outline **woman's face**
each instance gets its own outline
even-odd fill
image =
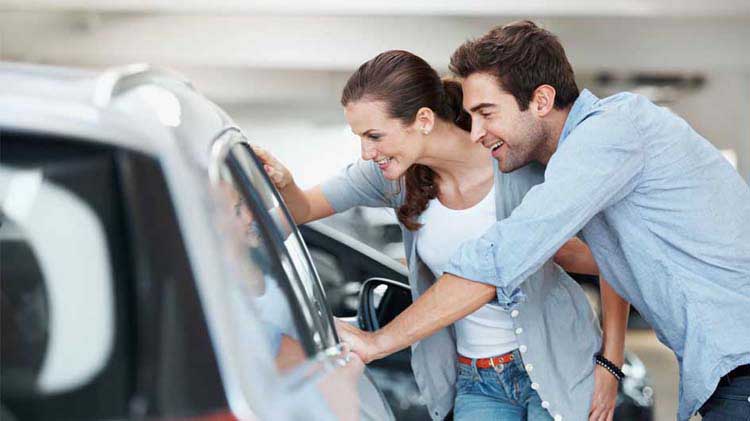
[[[416,123],[405,127],[400,120],[387,116],[385,104],[379,101],[358,101],[348,104],[345,108],[345,117],[354,133],[361,138],[361,154],[363,160],[372,160],[378,165],[386,179],[395,180],[402,176],[410,166],[416,163],[420,156],[421,150],[420,134]]]

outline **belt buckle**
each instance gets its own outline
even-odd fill
[[[490,364],[495,371],[497,373],[501,373],[504,371],[505,367],[505,363],[500,363],[497,365],[495,364],[494,359],[496,357],[492,357],[491,359],[490,357]]]

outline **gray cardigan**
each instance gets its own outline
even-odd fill
[[[522,302],[511,314],[520,351],[532,383],[551,415],[559,420],[586,420],[593,391],[594,354],[600,350],[601,334],[598,321],[580,286],[552,261],[548,261],[521,286],[523,294]],[[455,396],[456,366],[456,346],[454,329],[451,325],[412,346],[412,367],[418,386],[434,420],[443,419],[452,408]],[[337,213],[355,206],[398,208],[406,198],[403,183],[386,180],[377,166],[371,161],[358,160],[344,169],[341,173],[322,184],[322,191]],[[533,164],[505,175],[495,168],[496,211],[498,220],[506,218],[521,201],[528,190],[544,181],[544,167]],[[435,277],[419,257],[415,245],[419,231],[411,232],[401,224],[413,298],[419,297],[434,283]]]

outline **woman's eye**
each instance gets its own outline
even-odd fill
[[[373,134],[367,136],[372,140],[378,140],[382,137],[379,135],[371,135]]]

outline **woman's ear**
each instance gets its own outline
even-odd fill
[[[431,109],[426,107],[421,107],[418,111],[415,119],[414,128],[420,133],[424,135],[428,135],[433,129],[435,124],[435,114]]]
[[[550,85],[544,84],[536,88],[533,94],[531,107],[538,117],[544,117],[554,109],[555,97],[556,93],[555,88]]]

